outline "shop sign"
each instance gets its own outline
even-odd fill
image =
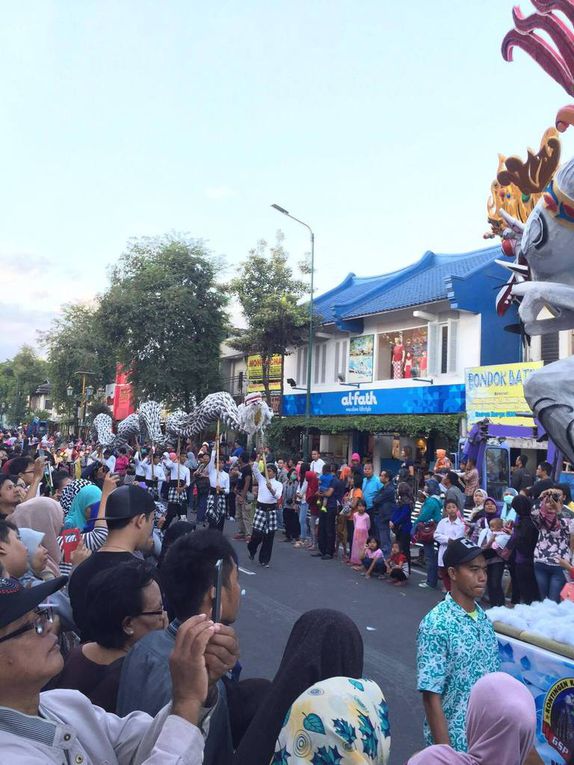
[[[331,415],[378,414],[435,414],[464,412],[464,385],[434,385],[424,386],[419,385],[411,387],[368,389],[311,393],[311,412],[312,416]],[[283,396],[283,416],[303,415],[305,411],[305,395],[287,394]]]
[[[508,364],[466,368],[465,373],[466,405],[469,424],[488,417],[495,424],[522,425],[531,426],[534,422],[524,395],[524,385],[530,375],[543,366],[542,360],[536,362]]]
[[[348,366],[348,373],[347,375],[349,382],[372,382],[373,376],[374,334],[350,338],[350,342]]]
[[[248,379],[247,388],[247,393],[260,392],[264,392],[263,377],[263,367],[262,358],[259,354],[248,356],[247,367],[247,375]],[[269,390],[272,391],[280,392],[282,387],[282,358],[281,354],[276,354],[271,357],[269,365]]]

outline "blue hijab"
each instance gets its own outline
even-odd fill
[[[64,528],[78,528],[82,531],[90,531],[93,527],[97,515],[102,494],[101,490],[93,484],[89,484],[81,489],[74,498],[69,512],[65,519]],[[86,517],[86,510],[91,506],[91,510],[88,520]]]

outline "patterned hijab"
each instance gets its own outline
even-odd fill
[[[72,481],[63,489],[60,500],[60,504],[65,514],[69,513],[71,509],[72,503],[75,497],[83,487],[91,485],[91,482],[85,479],[80,478]]]
[[[391,742],[388,709],[384,696],[376,683],[370,680],[335,677],[317,683],[302,693],[288,711],[278,738],[270,765],[333,765],[388,765]]]

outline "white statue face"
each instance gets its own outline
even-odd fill
[[[542,198],[527,220],[521,241],[520,250],[526,259],[531,270],[532,280],[560,282],[570,284],[574,283],[574,229],[559,223],[545,208]]]

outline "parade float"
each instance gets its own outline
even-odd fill
[[[574,104],[558,109],[554,127],[545,132],[539,152],[529,151],[525,162],[516,157],[501,159],[489,209],[490,236],[502,236],[502,263],[510,270],[510,278],[497,295],[497,309],[502,312],[513,301],[519,302],[520,329],[527,343],[532,336],[574,329],[574,158],[559,167],[560,145],[556,131],[563,132],[574,123]],[[566,600],[559,605],[549,601],[507,608],[491,609],[488,613],[497,631],[502,669],[521,680],[530,690],[535,700],[537,712],[536,748],[543,761],[549,765],[574,764],[574,603]],[[570,96],[574,96],[574,0],[531,0],[536,12],[526,17],[518,7],[513,10],[514,27],[504,38],[501,51],[505,60],[512,61],[513,49],[520,48],[535,60]],[[524,394],[537,425],[553,445],[555,465],[561,465],[564,460],[574,465],[574,357],[570,356],[535,370],[524,384]]]

